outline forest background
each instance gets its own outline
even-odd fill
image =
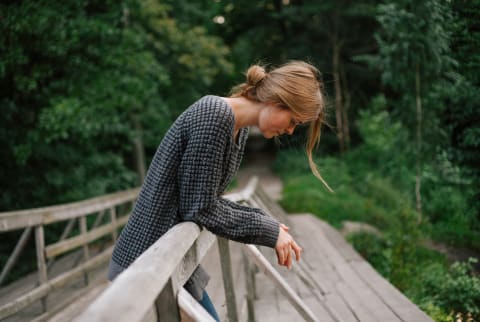
[[[243,73],[250,64],[260,62],[274,66],[292,59],[308,60],[322,71],[329,103],[329,127],[325,128],[316,158],[322,173],[336,192],[332,195],[310,174],[302,149],[304,133],[301,129],[292,138],[282,138],[274,167],[285,183],[283,206],[288,210],[313,212],[339,228],[343,220],[365,221],[381,230],[381,235],[358,233],[348,237],[357,249],[386,277],[438,321],[451,321],[458,315],[480,316],[480,282],[478,276],[478,259],[456,264],[425,246],[427,241],[476,254],[480,252],[480,46],[480,0],[312,1],[293,0],[235,1],[222,0],[200,1],[171,0],[79,1],[22,1],[3,1],[0,5],[0,158],[0,211],[39,207],[79,200],[137,186],[164,133],[179,114],[195,100],[206,94],[227,95],[231,86],[243,81]],[[20,233],[1,235],[0,260],[3,265]]]

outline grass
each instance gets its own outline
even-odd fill
[[[284,185],[282,206],[291,213],[307,212],[317,215],[339,229],[344,220],[365,222],[376,227],[383,232],[382,238],[365,233],[356,234],[348,237],[353,246],[382,274],[437,321],[452,321],[457,313],[466,314],[478,314],[480,310],[480,304],[480,281],[471,268],[459,269],[448,263],[444,255],[422,246],[422,241],[427,238],[451,244],[479,249],[480,236],[466,206],[468,196],[454,187],[438,189],[437,185],[427,183],[424,202],[432,202],[425,207],[422,223],[418,224],[418,217],[414,205],[413,185],[408,180],[413,176],[408,169],[395,165],[395,161],[390,160],[388,167],[393,168],[392,174],[388,176],[388,168],[364,157],[366,151],[355,151],[345,155],[343,159],[329,157],[321,159],[319,170],[335,192],[330,194],[310,172],[306,158],[302,152],[294,150],[284,150],[279,153],[274,165],[274,171],[282,178]],[[464,291],[461,303],[447,294]],[[451,281],[445,289],[436,289],[437,285],[443,285],[446,280]]]

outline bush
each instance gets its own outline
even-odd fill
[[[435,263],[428,266],[424,269],[421,276],[424,282],[416,295],[424,305],[431,303],[436,306],[443,308],[448,312],[459,313],[466,317],[470,313],[475,317],[480,318],[480,278],[474,275],[472,265],[477,262],[477,259],[471,258],[466,262],[457,262],[452,264],[448,270],[442,265]]]

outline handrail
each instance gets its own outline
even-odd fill
[[[192,222],[183,222],[173,227],[148,249],[127,269],[78,317],[76,321],[138,321],[154,308],[162,318],[171,321],[180,321],[180,312],[194,318],[197,321],[209,321],[211,317],[184,292],[183,286],[216,240],[215,236]],[[40,285],[35,289],[15,300],[0,307],[0,318],[9,316],[39,299],[45,304],[45,300],[50,291],[57,289],[73,278],[83,274],[87,277],[88,270],[106,261],[111,255],[111,247],[100,254],[90,258],[88,243],[100,236],[109,233],[114,235],[117,228],[125,223],[127,217],[116,218],[115,207],[122,203],[134,201],[139,189],[125,191],[70,204],[29,210],[0,213],[0,232],[11,229],[34,226],[35,232]],[[264,257],[254,246],[248,245],[247,252],[264,273],[271,278],[306,321],[316,321],[311,311],[293,291],[271,265],[267,265]],[[50,280],[48,278],[45,260],[76,247],[83,247],[86,261],[75,269]],[[218,237],[228,313],[230,321],[234,322],[238,320],[229,251],[228,240]],[[57,221],[78,218],[79,219],[81,235],[58,242],[48,246],[44,245],[43,225]],[[254,176],[243,190],[224,196],[232,201],[241,202],[264,208],[271,206],[258,185],[258,179]],[[102,217],[105,210],[110,210],[111,222],[101,228],[87,230],[85,215],[100,211]],[[128,294],[128,296],[119,296],[119,294]]]
[[[45,318],[53,312],[47,306],[46,298],[52,292],[65,284],[73,281],[83,274],[86,286],[89,282],[89,271],[108,261],[111,255],[111,249],[95,255],[89,248],[89,244],[106,236],[110,236],[115,243],[117,236],[117,230],[126,223],[129,216],[125,216],[137,198],[139,188],[114,193],[77,202],[40,208],[14,211],[0,213],[0,233],[23,228],[24,231],[2,271],[0,275],[0,283],[2,283],[14,265],[26,243],[30,231],[34,231],[39,284],[33,289],[11,301],[0,306],[0,319],[10,316],[41,299]],[[79,254],[75,254],[77,258],[76,269],[64,272],[57,276],[49,276],[49,267],[57,255],[61,255],[76,249],[84,250]],[[59,241],[48,245],[45,244],[45,227],[50,224],[69,220]],[[69,236],[75,222],[79,222],[79,232],[73,236]],[[87,224],[87,216],[97,216],[93,226]],[[109,214],[109,220],[103,220],[105,212]],[[83,263],[79,262],[83,256]],[[63,303],[54,303],[58,306]]]
[[[201,233],[198,226],[190,222],[178,224],[171,229],[156,242],[122,273],[116,279],[75,321],[80,322],[111,321],[138,321],[150,311],[154,306],[161,320],[180,321],[179,308],[188,309],[190,314],[198,321],[209,321],[202,310],[196,310],[189,307],[185,308],[185,293],[182,287],[213,243],[213,235],[204,229]],[[314,322],[318,321],[312,312],[272,266],[253,245],[245,245],[247,254],[254,259],[255,264],[278,286],[290,302],[305,320]],[[233,289],[232,268],[229,264],[230,260],[228,241],[219,237],[219,245],[228,315],[231,322],[238,321],[235,296]],[[226,197],[235,201],[248,202],[256,191],[259,179],[255,178],[249,182],[246,188],[241,191]],[[170,306],[165,312],[165,302]],[[173,302],[178,304],[172,307]],[[204,241],[200,242],[203,236]]]
[[[100,321],[123,321],[128,322],[137,320],[148,312],[153,303],[167,283],[184,257],[200,234],[199,226],[191,222],[185,222],[174,226],[132,263],[129,268],[120,274],[115,280],[83,314],[76,320],[85,322]],[[128,294],[128,296],[117,296],[120,294]],[[142,300],[134,300],[140,297]]]
[[[52,223],[82,216],[88,214],[111,208],[113,206],[133,200],[138,194],[140,187],[128,190],[114,193],[81,201],[65,204],[53,206],[23,210],[4,212],[0,212],[0,232],[8,231],[23,228]]]

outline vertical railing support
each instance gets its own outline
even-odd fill
[[[87,232],[87,223],[86,216],[82,216],[79,221],[80,223],[80,229],[81,235],[85,236]],[[87,261],[90,259],[90,255],[88,243],[85,243],[83,246],[84,260]],[[89,276],[88,272],[85,272],[84,278],[85,280],[85,285],[89,285]]]
[[[246,254],[244,249],[242,249],[242,256],[244,264],[244,269],[246,284],[246,299],[248,312],[248,316],[247,321],[250,322],[255,322],[255,315],[254,304],[256,296],[255,281],[255,272],[256,266],[251,262]]]
[[[181,322],[179,308],[178,310],[177,297],[176,299],[177,290],[175,289],[171,278],[169,280],[155,302],[156,310],[157,308],[158,319],[162,321]]]
[[[32,228],[31,227],[27,227],[23,232],[15,248],[4,267],[0,275],[0,285],[3,285],[2,284],[11,270],[15,264],[20,255],[28,240],[30,236]]]
[[[45,284],[48,280],[47,272],[47,268],[45,258],[45,248],[44,231],[44,227],[41,225],[35,227],[36,254],[37,255],[38,277],[38,281],[39,285]],[[47,312],[47,296],[41,299],[43,312]]]
[[[237,311],[236,302],[235,292],[232,273],[232,268],[231,264],[229,244],[228,240],[221,237],[217,237],[218,243],[220,256],[224,286],[227,308],[228,318],[229,322],[238,322],[238,315]]]
[[[110,208],[110,216],[111,224],[114,225],[116,224],[116,211],[115,207],[111,207],[113,208]],[[114,242],[116,242],[117,238],[117,229],[114,229],[112,232],[112,237]]]

